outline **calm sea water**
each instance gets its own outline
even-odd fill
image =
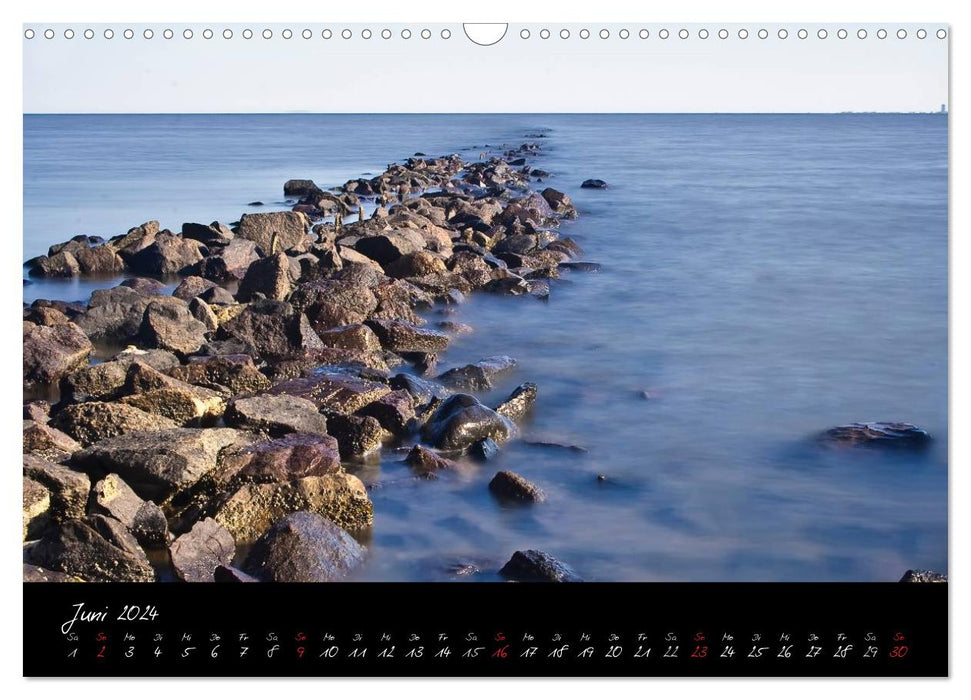
[[[604,269],[598,273],[564,275],[548,302],[476,295],[454,317],[475,327],[475,334],[455,341],[444,366],[505,352],[520,360],[517,372],[501,380],[496,396],[529,379],[541,392],[527,435],[586,447],[583,454],[512,443],[497,460],[464,477],[412,482],[395,454],[358,471],[377,482],[370,563],[360,577],[378,580],[435,580],[450,563],[477,561],[485,571],[497,569],[516,548],[547,549],[593,580],[734,581],[896,580],[907,568],[947,569],[947,121],[940,115],[796,115],[156,116],[25,116],[24,258],[78,233],[111,236],[152,218],[177,231],[183,221],[235,221],[253,199],[282,208],[282,182],[296,176],[333,186],[420,151],[433,155],[525,142],[527,133],[548,130],[535,165],[556,174],[548,183],[571,194],[582,217],[563,226]],[[934,447],[921,454],[822,451],[809,442],[811,434],[841,422],[899,419],[919,424],[936,436]],[[546,489],[550,501],[534,508],[504,508],[491,499],[486,483],[503,468],[517,471]],[[36,283],[23,289],[26,302],[38,297],[84,300],[98,283]],[[608,190],[580,190],[579,183],[590,176],[608,181]]]

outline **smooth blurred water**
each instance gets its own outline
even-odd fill
[[[947,569],[947,121],[942,115],[355,115],[156,116],[25,116],[25,258],[77,233],[112,236],[153,217],[175,231],[185,221],[237,220],[253,199],[281,207],[283,181],[304,176],[332,186],[420,151],[433,155],[523,143],[525,134],[547,129],[543,153],[532,164],[556,174],[548,183],[574,197],[581,218],[562,227],[603,271],[565,274],[548,302],[476,295],[452,317],[475,326],[475,334],[455,341],[442,367],[508,353],[521,363],[493,392],[498,398],[526,379],[539,383],[540,395],[527,435],[584,446],[586,454],[512,443],[498,459],[464,476],[414,482],[396,454],[358,472],[377,482],[370,563],[361,577],[382,580],[441,579],[444,564],[471,560],[494,572],[516,548],[546,549],[594,580],[897,580],[906,568]],[[937,440],[920,454],[822,450],[810,443],[810,435],[835,424],[865,420],[904,420],[924,426]],[[504,508],[490,496],[486,483],[501,468],[513,469],[545,488],[550,501],[533,508]],[[87,298],[89,286],[76,283],[38,283],[24,288],[25,298]],[[591,176],[608,181],[608,190],[581,190],[578,184]]]

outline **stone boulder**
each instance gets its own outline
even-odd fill
[[[301,285],[294,291],[289,300],[297,310],[305,313],[316,331],[322,332],[332,328],[362,323],[378,308],[378,301],[373,292],[367,286],[350,281],[340,280],[318,280]]]
[[[51,495],[47,488],[41,484],[28,477],[23,477],[22,482],[23,504],[23,541],[35,539],[46,527],[50,519]]]
[[[363,237],[357,241],[354,247],[360,253],[375,261],[383,267],[406,255],[425,249],[425,242],[421,235],[411,229],[396,232]]]
[[[283,252],[304,244],[308,241],[307,234],[310,228],[309,219],[302,212],[281,212],[259,213],[242,215],[236,233],[237,238],[254,241],[266,256],[278,252]],[[273,250],[274,237],[276,237],[277,249]]]
[[[530,411],[536,400],[538,391],[536,383],[526,382],[517,387],[510,395],[510,396],[495,408],[496,412],[516,422],[518,422]]]
[[[217,221],[207,225],[196,223],[183,223],[181,233],[183,239],[189,239],[197,241],[208,247],[217,246],[223,246],[227,245],[234,239],[235,235],[230,228]]]
[[[228,282],[242,279],[251,264],[261,258],[256,241],[239,238],[234,238],[229,244],[217,250],[192,267],[190,273],[218,283]]]
[[[414,399],[408,391],[401,389],[392,391],[362,408],[358,411],[358,415],[375,417],[385,430],[398,437],[403,437],[409,433],[416,414],[415,410]]]
[[[102,440],[134,432],[164,430],[177,427],[176,423],[162,416],[146,412],[135,407],[120,403],[92,402],[69,405],[58,412],[51,420],[51,425],[74,438],[84,447]]]
[[[24,454],[23,459],[23,475],[43,485],[50,492],[51,512],[52,518],[57,521],[85,517],[91,485],[88,475],[70,467],[50,462],[34,455]]]
[[[230,565],[235,555],[235,543],[231,534],[214,519],[208,518],[194,524],[190,531],[178,537],[170,546],[169,553],[173,568],[179,579],[188,582],[215,582],[214,574],[217,567]]]
[[[327,434],[328,427],[326,418],[320,414],[316,404],[309,400],[285,394],[235,399],[229,403],[223,418],[228,426],[265,433],[273,437],[280,437],[289,433],[302,433]]]
[[[394,352],[436,352],[445,350],[449,342],[449,335],[438,331],[420,328],[405,321],[381,319],[369,320],[368,324],[377,335],[385,349]]]
[[[234,394],[246,393],[253,394],[266,390],[271,384],[268,378],[258,370],[249,355],[240,354],[213,356],[194,356],[189,358],[188,364],[175,367],[168,371],[169,376],[190,384],[211,388],[215,386],[224,387]]]
[[[537,550],[526,550],[524,551],[516,551],[508,562],[500,569],[499,574],[509,580],[528,582],[547,582],[551,583],[568,582],[581,582],[582,580],[571,568],[545,552]]]
[[[384,440],[387,434],[377,419],[370,416],[347,415],[340,413],[333,413],[328,416],[328,423],[329,431],[337,441],[341,457],[347,459],[359,457],[376,452],[381,449]]]
[[[316,433],[291,433],[282,437],[227,450],[223,453],[219,469],[221,482],[233,478],[248,482],[288,482],[310,476],[321,476],[341,471],[338,443],[332,436]]]
[[[513,431],[513,424],[508,419],[480,403],[475,397],[465,394],[457,394],[448,398],[439,406],[423,429],[423,435],[430,444],[441,449],[452,450],[462,450],[487,437],[501,443],[509,438]]]
[[[86,365],[94,346],[81,328],[73,323],[65,323],[53,326],[40,326],[30,323],[25,323],[23,337],[23,378],[27,383],[49,384]]]
[[[131,433],[101,441],[75,454],[73,460],[78,466],[116,472],[125,480],[140,497],[161,502],[175,493],[191,486],[216,467],[220,452],[240,439],[236,431],[231,429],[199,429],[176,428],[160,431]]]
[[[373,522],[373,507],[363,483],[355,476],[342,472],[320,476],[307,477],[288,483],[245,483],[216,511],[215,519],[232,533],[237,543],[253,542],[269,529],[272,524],[291,513],[303,510],[323,515],[346,529],[357,530],[369,527]]]
[[[363,563],[367,551],[345,531],[326,518],[310,512],[295,512],[276,522],[254,545],[250,552],[245,565],[246,570],[261,580],[277,582],[323,582],[341,580]]]
[[[288,298],[293,289],[294,280],[289,259],[285,253],[277,253],[253,262],[249,267],[239,286],[236,297],[240,302],[247,302],[253,299],[259,293],[268,299],[283,301]]]
[[[202,248],[199,242],[169,233],[159,233],[152,244],[127,259],[128,268],[139,274],[150,275],[163,275],[178,274],[203,260]]]
[[[220,324],[219,337],[237,339],[248,349],[249,353],[269,361],[276,361],[300,356],[308,351],[323,349],[320,339],[306,316],[286,302],[267,300],[249,304],[243,311],[234,317]]]
[[[606,189],[608,185],[604,180],[598,179],[587,179],[582,182],[581,188],[588,189]]]
[[[168,350],[184,355],[196,353],[206,341],[206,325],[193,317],[186,306],[173,306],[152,302],[146,307],[138,336],[147,347]]]
[[[518,474],[510,471],[499,471],[489,483],[489,489],[499,500],[522,503],[540,503],[546,501],[546,493],[536,485]]]
[[[43,538],[30,549],[29,556],[31,563],[91,582],[155,582],[155,573],[145,554],[132,534],[119,521],[100,515],[93,515],[82,519],[69,520],[49,529]]]
[[[31,420],[23,420],[23,453],[35,455],[53,462],[63,461],[76,451],[81,449],[81,445],[69,435],[49,425]]]
[[[161,547],[166,545],[168,540],[168,525],[164,514],[155,503],[141,499],[117,474],[109,474],[103,479],[97,482],[92,490],[92,512],[99,513],[111,517],[125,525],[141,545],[152,547]]]
[[[549,205],[553,212],[565,218],[576,218],[577,214],[576,208],[569,196],[552,188],[546,188],[540,194]]]
[[[437,381],[449,388],[454,389],[479,390],[487,390],[492,388],[491,378],[510,371],[517,365],[516,360],[508,356],[493,356],[465,366],[451,369],[437,377]]]
[[[920,449],[929,445],[932,439],[924,429],[908,423],[898,422],[871,422],[867,423],[853,423],[829,429],[818,437],[823,444],[836,447],[847,447],[858,446],[882,448]]]
[[[386,384],[366,379],[348,372],[322,372],[311,377],[294,378],[277,383],[269,391],[269,395],[288,395],[306,399],[314,403],[317,407],[345,413],[354,413],[392,391]]]

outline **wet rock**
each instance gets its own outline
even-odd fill
[[[158,234],[152,244],[127,259],[128,268],[139,274],[154,275],[163,275],[176,274],[186,270],[203,259],[200,242],[163,232]]]
[[[82,329],[73,323],[66,323],[53,326],[41,326],[25,323],[23,337],[23,377],[25,382],[44,384],[51,383],[87,364],[90,355],[93,349],[92,344]]]
[[[372,381],[350,373],[332,372],[324,372],[311,377],[305,377],[286,380],[275,385],[269,391],[269,395],[292,395],[312,401],[318,408],[324,408],[345,413],[354,413],[370,403],[389,393],[391,389],[383,383]]]
[[[395,436],[402,437],[408,434],[415,417],[415,410],[414,401],[410,393],[405,390],[394,390],[362,408],[357,414],[365,416],[371,416],[378,420],[382,427]]]
[[[496,412],[514,421],[518,422],[530,411],[536,400],[538,391],[536,383],[526,382],[517,387],[506,400],[496,407]]]
[[[296,197],[318,196],[324,193],[312,180],[306,179],[290,179],[284,185],[284,195]]]
[[[49,257],[41,256],[29,273],[32,276],[48,278],[72,278],[77,277],[81,274],[81,270],[79,262],[73,254],[67,251],[61,251]]]
[[[515,551],[510,560],[500,569],[499,574],[510,580],[529,582],[581,582],[580,577],[569,567],[548,554],[538,550]]]
[[[307,243],[307,233],[310,227],[309,219],[304,213],[286,211],[265,213],[245,214],[241,217],[236,234],[237,238],[254,241],[262,251],[265,256],[278,252],[283,252]],[[277,250],[273,249],[274,235],[276,239]]]
[[[273,440],[258,442],[224,452],[220,463],[220,479],[237,478],[243,481],[258,482],[287,482],[310,476],[320,476],[341,471],[338,443],[332,436],[315,433],[291,433]]]
[[[153,547],[162,547],[168,542],[168,524],[162,511],[155,503],[141,499],[117,474],[110,474],[96,484],[92,490],[92,512],[97,512],[111,517],[125,525],[141,545]]]
[[[191,486],[216,466],[220,452],[238,440],[237,431],[230,429],[198,429],[176,428],[160,431],[131,433],[101,441],[75,454],[73,460],[78,466],[117,472],[140,497],[160,502],[176,492]]]
[[[119,522],[101,515],[93,515],[84,519],[68,520],[51,529],[31,550],[29,555],[31,563],[92,582],[150,582],[155,580],[155,574],[147,558],[132,534]]]
[[[473,333],[474,329],[470,326],[466,324],[454,321],[440,321],[437,325],[442,331],[454,335],[464,335]]]
[[[91,485],[89,477],[81,471],[59,464],[55,464],[37,456],[24,454],[23,459],[23,474],[46,487],[50,495],[52,517],[57,521],[83,517],[86,511]]]
[[[474,459],[481,462],[489,461],[497,457],[499,453],[499,446],[492,438],[484,438],[472,444],[468,449],[468,454]]]
[[[271,383],[267,377],[256,368],[250,356],[242,353],[216,356],[196,356],[189,358],[189,363],[169,370],[169,376],[187,383],[201,386],[216,385],[228,388],[233,394],[246,393],[257,393],[268,389]]]
[[[549,205],[553,212],[561,216],[568,218],[576,218],[577,214],[575,206],[569,196],[552,188],[546,188],[540,193],[543,198]]]
[[[194,298],[199,296],[207,290],[217,286],[215,283],[202,277],[191,275],[184,278],[172,293],[173,296],[187,302]]]
[[[310,512],[295,512],[275,523],[269,530],[252,548],[246,562],[245,568],[261,580],[279,582],[321,582],[341,580],[364,562],[366,551],[348,533],[326,518]]]
[[[603,189],[607,188],[607,183],[600,179],[588,179],[583,181],[580,188],[591,189]]]
[[[180,536],[171,544],[169,551],[173,568],[179,579],[188,582],[214,582],[216,568],[229,566],[235,554],[235,543],[231,534],[214,519],[208,518],[195,524],[190,531]]]
[[[367,323],[375,332],[380,340],[383,347],[394,352],[435,352],[444,350],[448,347],[449,337],[445,334],[438,331],[419,328],[405,321],[385,320],[372,320]]]
[[[902,583],[947,583],[947,576],[931,570],[915,570],[911,569],[906,571],[899,582]]]
[[[434,382],[415,376],[401,373],[394,376],[389,381],[391,388],[396,390],[401,389],[406,391],[414,397],[417,402],[426,403],[437,397],[444,397],[448,392],[440,385]]]
[[[181,232],[184,239],[189,239],[198,241],[207,247],[227,245],[234,239],[235,235],[228,227],[217,221],[209,225],[205,225],[196,223],[183,223]]]
[[[84,447],[105,439],[138,431],[152,431],[169,429],[176,427],[176,423],[162,416],[148,413],[138,408],[120,403],[94,402],[86,402],[65,407],[52,418],[51,425],[74,438]]]
[[[341,472],[322,476],[309,477],[286,483],[248,483],[241,486],[220,508],[214,518],[230,531],[238,544],[256,541],[275,522],[291,513],[303,510],[325,516],[346,529],[357,530],[369,527],[373,521],[373,507],[363,483],[355,476]]]
[[[74,452],[81,449],[81,445],[73,438],[61,431],[49,425],[30,420],[23,420],[23,453],[32,454],[54,462],[62,461],[68,457]]]
[[[421,445],[415,445],[409,452],[405,460],[408,465],[417,471],[422,474],[433,474],[438,471],[445,470],[457,471],[461,469],[461,465],[456,461],[443,457]]]
[[[508,439],[513,431],[511,421],[480,403],[475,397],[465,394],[456,394],[445,400],[438,408],[423,429],[423,434],[430,444],[441,449],[454,450],[462,450],[485,438],[490,438],[498,442]]]
[[[296,432],[306,433],[327,434],[328,427],[326,418],[320,414],[317,407],[311,400],[285,394],[278,395],[262,395],[257,397],[236,399],[229,404],[224,415],[224,420],[228,426],[262,432],[274,437]]]
[[[376,418],[369,416],[346,415],[338,413],[328,415],[328,424],[330,432],[338,442],[341,458],[351,458],[363,456],[376,451],[380,449],[386,434],[380,423]]]
[[[258,579],[234,567],[220,565],[216,567],[213,575],[215,583],[259,583]]]
[[[840,447],[859,446],[889,448],[918,449],[929,445],[931,437],[925,430],[909,423],[895,422],[871,422],[869,423],[853,423],[829,429],[820,435],[820,441],[825,444]]]
[[[489,483],[489,490],[496,496],[502,500],[525,503],[540,503],[546,501],[546,495],[544,491],[533,483],[516,473],[509,471],[499,471]]]
[[[483,359],[476,363],[449,370],[438,377],[437,380],[450,389],[486,390],[492,388],[491,378],[512,370],[516,365],[516,361],[508,356],[494,356]]]
[[[28,477],[24,477],[22,481],[23,503],[23,540],[35,539],[49,522],[51,501],[49,491],[41,484]]]
[[[297,357],[308,351],[322,349],[323,345],[306,316],[293,308],[288,302],[267,300],[252,303],[236,316],[220,323],[220,335],[225,338],[234,338],[240,341],[249,349],[249,353],[270,361],[274,361]]]
[[[352,325],[341,326],[318,332],[321,342],[327,347],[358,350],[368,352],[380,351],[382,347],[380,341],[374,331],[364,324],[350,324]]]
[[[207,330],[206,326],[192,316],[187,307],[170,306],[152,302],[146,308],[138,336],[148,347],[168,350],[185,355],[197,352],[206,340],[205,334]]]
[[[256,261],[251,264],[240,284],[236,297],[239,301],[246,302],[251,300],[258,294],[262,294],[266,299],[281,300],[286,300],[292,291],[294,281],[288,256],[284,253],[278,253]]]

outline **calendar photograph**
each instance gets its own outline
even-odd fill
[[[626,598],[640,586],[873,585],[879,596],[933,596],[935,624],[946,625],[948,560],[948,25],[504,25],[498,39],[473,25],[364,25],[25,25],[23,135],[23,575],[25,593],[49,600],[68,657],[87,654],[92,625],[109,624],[110,673],[126,674],[120,621],[150,630],[163,608],[152,596],[208,603],[333,591],[359,606],[387,595],[425,607],[437,596],[503,595],[517,601],[586,597],[615,584]],[[873,674],[894,675],[886,641],[913,631],[860,626],[844,657],[874,649]],[[354,74],[313,74],[294,66],[355,60]],[[684,655],[690,633],[723,652],[725,631],[681,629]],[[758,667],[723,660],[716,675],[758,675]],[[284,633],[309,655],[319,629]],[[463,72],[461,66],[487,60],[502,80]],[[328,646],[313,646],[316,669],[287,672],[321,674]],[[488,630],[484,657],[506,633]],[[327,589],[275,589],[280,584],[327,584]],[[627,674],[664,674],[645,662]],[[282,646],[287,665],[305,659]]]

